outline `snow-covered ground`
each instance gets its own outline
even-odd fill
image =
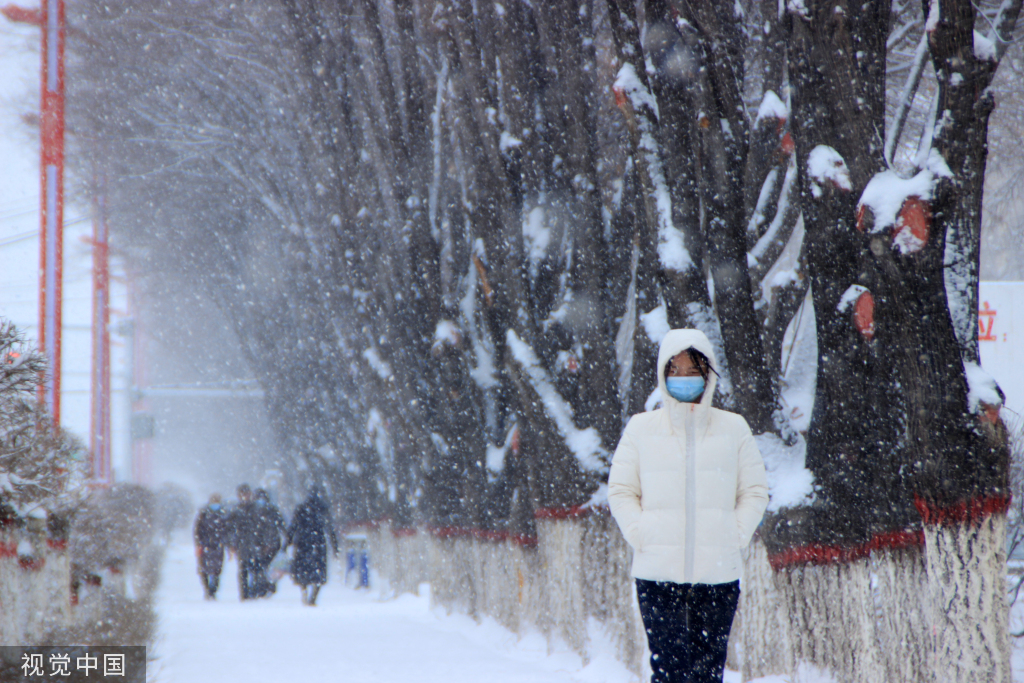
[[[406,595],[382,600],[380,590],[361,591],[344,586],[338,564],[332,562],[329,582],[322,590],[316,607],[303,607],[297,587],[285,577],[272,598],[241,603],[238,599],[236,562],[226,561],[217,602],[205,602],[195,567],[194,551],[186,534],[178,534],[168,550],[157,598],[158,633],[147,676],[151,683],[281,683],[288,681],[343,680],[347,683],[399,683],[404,681],[458,683],[640,683],[613,657],[611,643],[601,641],[599,627],[590,628],[597,654],[587,666],[565,646],[555,646],[550,653],[544,637],[536,631],[520,637],[488,618],[479,623],[467,616],[430,607],[429,587],[424,583],[418,596]],[[1013,660],[1014,680],[1024,682],[1024,649],[1014,644]],[[1017,605],[1010,630],[1024,629],[1024,607]],[[805,669],[801,680],[832,681],[829,677]],[[789,683],[786,677],[770,676],[751,683]],[[727,670],[724,683],[740,683],[740,673]]]
[[[600,653],[585,667],[580,657],[562,646],[549,651],[545,639],[538,632],[519,637],[488,618],[479,623],[468,617],[431,608],[426,584],[419,596],[406,595],[382,601],[378,590],[361,591],[343,586],[338,565],[332,563],[330,580],[321,592],[316,608],[301,605],[298,588],[285,577],[272,598],[240,603],[238,599],[236,562],[226,562],[217,601],[205,602],[195,567],[194,551],[186,535],[179,535],[169,548],[157,601],[159,630],[149,667],[148,680],[157,683],[282,683],[286,681],[344,680],[348,683],[378,682],[511,683],[625,683],[638,680],[612,657],[610,644],[595,643]]]

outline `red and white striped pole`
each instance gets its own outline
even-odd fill
[[[62,272],[64,177],[65,89],[64,55],[65,47],[65,0],[41,0],[42,41],[42,75],[40,128],[41,138],[41,253],[39,346],[47,361],[48,373],[41,391],[43,403],[57,427],[60,423],[62,299]]]
[[[109,261],[108,230],[104,184],[99,187],[94,207],[92,248],[93,252],[92,354],[90,449],[92,456],[92,479],[94,485],[105,486],[113,482],[111,466],[110,374],[109,293]]]

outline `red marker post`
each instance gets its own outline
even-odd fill
[[[44,404],[50,413],[56,427],[60,422],[62,300],[62,275],[64,172],[65,92],[64,82],[65,18],[64,0],[41,0],[42,32],[42,77],[40,131],[41,139],[41,203],[42,207],[41,234],[40,320],[39,345],[48,362],[49,372],[42,389]]]
[[[48,374],[41,389],[41,400],[53,419],[55,427],[59,426],[60,416],[62,295],[63,197],[65,110],[64,61],[66,28],[64,0],[42,0],[40,11],[8,5],[0,10],[9,20],[37,25],[42,29],[41,111],[40,122],[41,154],[40,315],[38,344],[47,361]]]

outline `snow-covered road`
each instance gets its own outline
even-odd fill
[[[545,640],[536,632],[520,638],[489,619],[479,624],[467,617],[430,608],[428,597],[406,595],[383,602],[376,591],[358,591],[342,586],[337,565],[332,564],[330,580],[321,592],[317,607],[303,607],[297,587],[287,578],[278,584],[278,593],[269,599],[239,603],[235,562],[226,562],[217,602],[203,601],[192,548],[187,537],[179,534],[169,548],[157,600],[159,630],[149,667],[149,680],[158,683],[283,683],[289,681],[344,681],[348,683],[442,682],[567,683],[572,681],[622,683],[637,679],[610,656],[598,656],[585,668],[578,656],[558,647],[550,655]]]

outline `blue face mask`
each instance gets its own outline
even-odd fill
[[[220,504],[210,504],[209,506],[211,510],[216,511],[220,510],[221,506]]]
[[[694,377],[670,377],[666,378],[666,388],[669,394],[678,401],[683,402],[692,402],[701,396],[705,388],[705,383],[703,377],[698,376]]]

